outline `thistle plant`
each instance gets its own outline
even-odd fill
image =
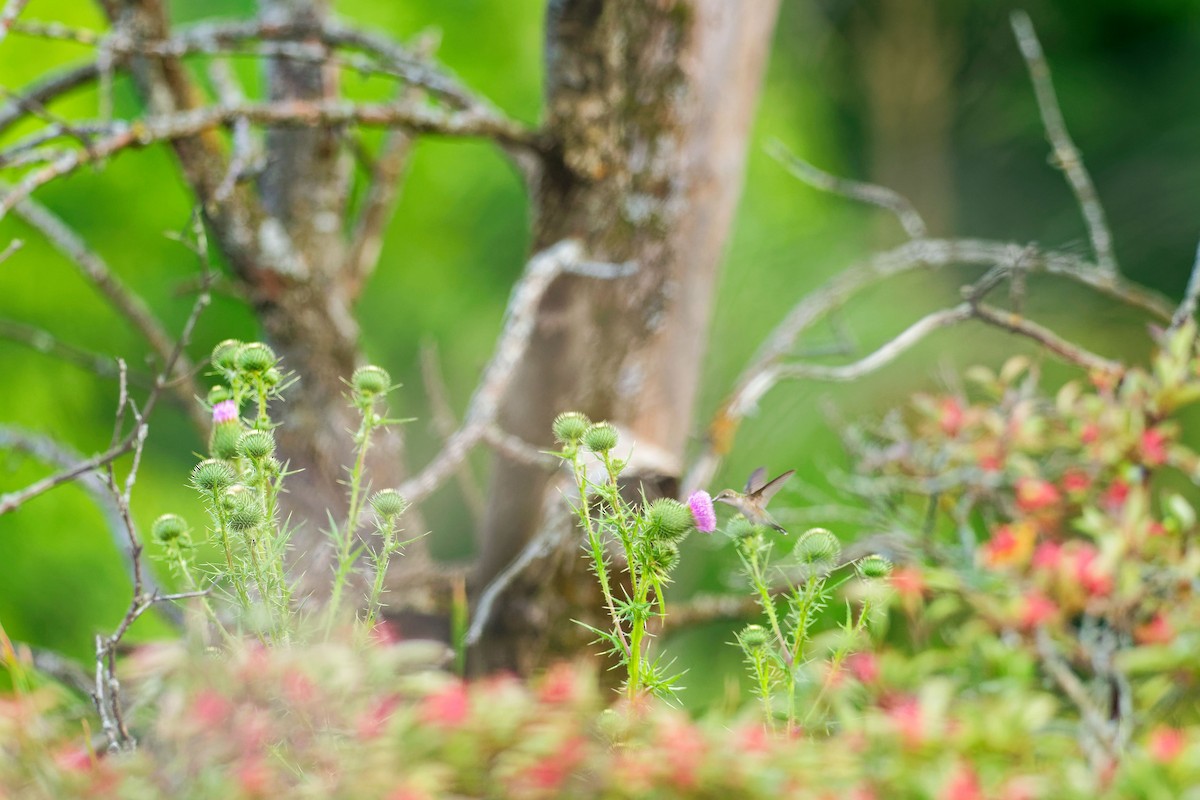
[[[405,421],[387,418],[383,415],[387,393],[395,388],[388,373],[378,366],[362,366],[355,371],[350,381],[350,402],[360,415],[359,427],[354,434],[355,461],[348,471],[348,509],[344,524],[337,525],[331,514],[327,533],[335,550],[334,574],[329,604],[326,609],[325,630],[329,631],[343,611],[343,595],[360,557],[367,551],[372,564],[374,575],[368,600],[367,620],[374,623],[383,581],[390,557],[404,545],[395,541],[396,521],[404,509],[404,501],[397,493],[375,495],[373,505],[377,515],[378,532],[382,541],[380,549],[368,551],[367,544],[359,541],[357,534],[363,514],[365,497],[369,489],[365,474],[366,457],[374,434],[385,427]]]
[[[159,556],[190,590],[211,590],[230,599],[237,612],[237,623],[267,644],[288,641],[299,633],[294,589],[287,576],[286,559],[291,528],[279,518],[279,499],[288,470],[275,456],[276,445],[269,408],[293,381],[281,371],[277,357],[267,345],[226,340],[216,346],[210,359],[219,382],[207,395],[213,422],[208,456],[193,468],[190,484],[201,496],[209,519],[206,530],[220,549],[218,564],[202,568],[195,563],[194,533],[180,516],[165,514],[154,524],[153,535],[162,548]],[[326,627],[327,634],[344,602],[344,589],[366,550],[372,574],[364,622],[371,626],[377,618],[388,562],[403,546],[397,535],[406,502],[393,490],[378,491],[371,500],[377,516],[378,546],[354,545],[367,491],[363,465],[373,432],[393,422],[379,414],[384,396],[392,387],[386,371],[369,365],[354,372],[350,401],[361,414],[361,423],[355,435],[356,461],[349,471],[349,511],[345,524],[330,523],[329,529],[336,556]],[[206,597],[202,603],[209,623],[227,638],[232,635]],[[252,414],[243,417],[242,409],[248,406]]]
[[[730,522],[726,533],[733,539],[744,573],[765,616],[766,625],[750,624],[736,635],[736,644],[743,652],[768,727],[773,729],[782,717],[789,731],[807,722],[820,707],[829,681],[838,673],[845,658],[867,633],[876,600],[867,592],[856,617],[849,603],[834,647],[818,650],[813,644],[813,627],[843,585],[856,577],[870,582],[889,576],[892,564],[880,555],[869,555],[852,564],[842,562],[840,543],[831,532],[817,527],[800,536],[792,553],[793,567],[799,567],[800,581],[783,593],[781,611],[770,575],[774,537],[766,526],[756,526],[741,516]],[[801,715],[802,689],[810,682],[817,662],[824,662],[826,679]]]
[[[616,428],[607,422],[591,423],[582,413],[570,412],[557,416],[552,429],[561,449],[557,455],[570,465],[578,493],[575,509],[586,537],[585,548],[601,589],[611,626],[606,631],[587,625],[609,649],[626,671],[624,690],[631,699],[646,693],[669,699],[678,688],[678,675],[668,674],[669,664],[650,653],[650,622],[666,613],[664,591],[679,560],[679,546],[694,528],[711,531],[715,523],[711,501],[702,491],[691,498],[690,507],[668,497],[632,504],[622,495],[620,477],[627,462],[613,456],[619,440]],[[620,544],[625,569],[616,570],[608,553],[608,542]]]

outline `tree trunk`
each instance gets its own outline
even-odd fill
[[[578,238],[592,260],[636,263],[637,274],[608,283],[564,275],[548,292],[539,309],[537,334],[502,405],[501,425],[528,441],[550,445],[550,423],[559,411],[575,410],[623,424],[642,447],[653,447],[675,459],[665,474],[644,476],[648,494],[674,493],[692,419],[717,269],[740,191],[748,136],[777,9],[775,0],[743,4],[717,0],[685,2],[623,2],[616,0],[567,0],[550,4],[547,23],[547,130],[558,144],[560,161],[548,168],[536,195],[535,247],[541,248],[566,238]],[[554,572],[508,592],[493,617],[481,654],[484,667],[530,668],[529,654],[544,652],[549,641],[571,640],[572,619],[600,606],[591,592],[579,592],[577,582],[588,580],[576,547],[568,547],[568,557],[542,566]],[[491,581],[520,551],[544,522],[547,474],[496,456],[477,582]],[[545,586],[560,598],[558,606],[546,607]]]

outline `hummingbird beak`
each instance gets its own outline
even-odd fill
[[[716,502],[719,502],[727,504],[732,504],[732,497],[727,490],[722,492],[712,499]]]

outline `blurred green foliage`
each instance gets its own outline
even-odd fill
[[[772,137],[830,171],[866,179],[898,174],[897,189],[936,205],[939,234],[983,235],[1086,251],[1086,232],[1065,181],[1051,165],[1025,71],[1008,27],[1008,4],[957,0],[785,0],[752,141],[744,194],[722,274],[695,431],[698,445],[706,420],[759,342],[799,296],[873,250],[901,241],[891,219],[800,185],[762,152]],[[1043,39],[1067,120],[1108,208],[1125,273],[1157,289],[1178,293],[1193,259],[1199,198],[1200,4],[1189,1],[1037,0],[1026,4]],[[498,331],[507,294],[527,254],[529,215],[519,179],[489,145],[431,140],[417,146],[380,265],[359,307],[365,351],[402,381],[397,412],[421,420],[409,426],[413,463],[422,463],[437,449],[417,365],[421,341],[436,342],[454,404],[462,410]],[[83,493],[67,486],[0,520],[0,618],[11,637],[85,656],[94,631],[111,627],[125,607],[121,557]],[[185,227],[191,207],[167,151],[153,149],[124,155],[39,191],[38,198],[66,218],[175,331],[190,308],[194,257],[161,234]],[[852,386],[784,385],[767,396],[714,489],[737,484],[758,464],[799,468],[802,482],[820,490],[845,462],[827,408],[846,418],[880,412],[908,394],[937,383],[941,371],[1029,349],[1011,338],[975,326],[935,338],[880,373]],[[538,0],[349,0],[336,4],[339,14],[406,40],[436,29],[443,62],[514,117],[535,123],[540,107],[542,2]],[[62,258],[17,221],[0,222],[0,242],[22,237],[26,248],[0,268],[0,317],[36,325],[65,340],[142,365],[146,347]],[[116,384],[0,339],[0,419],[93,452],[110,437]],[[1111,356],[1141,357],[1149,349],[1140,317],[1054,283],[1035,283],[1026,308],[1046,323]],[[183,483],[201,444],[177,409],[163,408],[156,418],[133,506],[140,526],[167,510],[198,518],[201,511]],[[868,292],[839,317],[865,353],[926,311],[954,300],[964,274],[914,276]],[[13,92],[48,69],[85,58],[88,48],[12,35],[1,45],[0,84]],[[470,555],[469,521],[452,486],[425,505],[435,551],[447,559]],[[219,298],[200,323],[193,350],[198,355],[222,338],[256,336],[252,314],[236,300]],[[676,588],[682,593],[721,583],[730,563],[713,553],[688,553]],[[32,0],[23,17],[99,27],[97,11],[77,0]],[[176,0],[171,9],[179,21],[254,13],[248,0]],[[0,452],[0,492],[23,486],[47,468]],[[930,47],[943,54],[946,91],[929,94],[919,60]],[[96,94],[82,91],[54,108],[65,115],[95,115]],[[385,84],[348,75],[346,90],[357,97],[381,93]],[[117,113],[138,114],[130,86],[117,81]],[[894,128],[874,125],[892,101],[909,110]],[[792,489],[775,506],[810,504],[811,494]],[[239,72],[253,91],[256,66],[245,62]],[[809,345],[832,339],[832,330],[813,335]],[[946,144],[930,156],[930,137]],[[936,186],[925,174],[951,176]]]

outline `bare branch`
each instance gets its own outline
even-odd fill
[[[766,145],[767,153],[784,165],[792,175],[814,188],[843,196],[847,198],[882,208],[895,216],[910,238],[921,239],[927,235],[927,227],[923,219],[908,199],[894,190],[882,186],[845,179],[826,172],[795,155],[781,141],[773,140]]]
[[[413,138],[402,130],[391,130],[386,135],[372,166],[369,188],[353,232],[347,258],[345,277],[351,298],[357,296],[378,262],[387,222],[391,219],[399,193],[402,175],[412,148]]]
[[[176,345],[140,297],[123,283],[97,253],[89,248],[77,234],[48,209],[30,198],[16,203],[13,210],[19,218],[40,232],[56,250],[63,254],[106,299],[112,308],[125,318],[146,341],[162,363],[166,364],[177,351]],[[172,389],[180,399],[198,430],[205,431],[207,422],[194,400],[200,393],[198,386],[189,376],[192,371],[192,364],[180,351],[175,361],[175,370],[167,376]]]
[[[206,290],[199,295],[176,343],[158,376],[140,412],[143,423],[135,426],[123,439],[117,440],[104,452],[82,460],[26,487],[0,496],[0,516],[15,510],[25,502],[56,487],[109,464],[118,458],[134,450],[145,433],[140,429],[155,407],[163,389],[172,383],[170,376],[174,374],[199,317],[212,299]],[[118,422],[122,418],[125,408],[124,384],[122,382],[122,395],[118,410]]]
[[[1113,249],[1113,241],[1104,210],[1090,176],[1075,145],[1068,132],[1051,79],[1049,67],[1029,15],[1017,9],[1011,16],[1011,25],[1029,73],[1048,141],[1052,146],[1055,160],[1064,172],[1080,206],[1100,270],[1109,276],[1118,274],[1118,266]]]
[[[95,61],[66,68],[45,78],[15,94],[22,102],[11,100],[0,107],[0,134],[27,115],[27,103],[32,102],[42,106],[67,93],[96,79],[99,74],[99,68]]]
[[[996,309],[983,305],[976,305],[971,309],[973,317],[1005,330],[1031,339],[1048,351],[1067,362],[1091,371],[1106,372],[1120,375],[1125,368],[1119,363],[1094,354],[1082,347],[1064,339],[1048,329],[1017,314]]]
[[[232,154],[225,177],[215,191],[214,200],[219,204],[225,204],[231,196],[237,181],[243,178],[255,160],[255,150],[249,122],[246,118],[239,118],[232,123]],[[209,64],[208,72],[210,80],[216,90],[219,101],[224,104],[235,105],[245,101],[245,97],[229,64],[220,59]]]
[[[0,253],[0,263],[1,265],[24,246],[24,242],[19,239],[12,239],[9,243]]]
[[[2,10],[0,10],[0,42],[1,44],[16,22],[17,18],[21,13],[30,0],[8,0]]]
[[[800,301],[766,339],[711,422],[707,445],[681,484],[685,493],[706,484],[713,476],[720,461],[729,450],[741,421],[754,411],[760,398],[777,383],[783,362],[796,347],[801,335],[868,286],[917,269],[943,268],[956,265],[978,265],[1000,270],[997,274],[1042,273],[1073,280],[1163,321],[1171,319],[1173,309],[1162,298],[1115,275],[1109,275],[1075,256],[1016,244],[969,239],[947,240],[915,240],[876,255],[861,265],[844,271]],[[1116,364],[1068,343],[1035,323],[976,304],[969,316],[1040,341],[1064,359],[1088,369],[1112,370]],[[845,368],[807,365],[792,368],[808,377],[837,380]],[[950,324],[947,319],[936,317],[918,322],[918,334]],[[886,350],[863,359],[868,367],[884,363],[900,351],[890,355]],[[850,365],[850,375],[863,366]],[[906,339],[900,343],[905,346],[912,343]]]
[[[432,420],[439,434],[447,441],[452,436],[458,425],[449,401],[448,394],[440,367],[436,344],[431,340],[422,344],[420,351],[420,366],[427,395],[430,402]],[[485,509],[485,497],[470,468],[469,464],[464,460],[455,471],[462,494],[475,524],[475,530],[479,530]]]
[[[243,118],[256,123],[304,127],[346,124],[402,128],[411,132],[456,137],[489,138],[509,147],[540,152],[544,145],[541,136],[505,119],[477,111],[450,112],[427,106],[408,103],[388,104],[357,104],[347,101],[287,101],[276,103],[249,103],[199,108],[189,111],[152,117],[140,122],[117,126],[118,132],[94,142],[91,152],[77,151],[23,178],[0,201],[0,217],[4,216],[18,203],[44,184],[73,172],[81,166],[128,149],[142,147],[158,142],[189,140],[202,133]]]
[[[1200,296],[1200,245],[1198,245],[1196,255],[1183,298],[1172,319],[1169,330],[1174,331],[1190,320],[1194,320],[1197,305],[1197,301]]]
[[[418,502],[437,488],[449,476],[475,445],[490,435],[498,413],[499,403],[515,374],[515,366],[527,348],[534,332],[538,305],[556,277],[565,272],[581,272],[593,277],[611,279],[632,274],[633,265],[603,265],[583,260],[581,245],[575,240],[564,240],[534,255],[527,264],[525,272],[513,289],[506,312],[504,325],[492,357],[469,404],[463,425],[450,436],[441,452],[417,475],[403,483],[397,491],[411,502]]]
[[[932,313],[924,317],[869,355],[853,363],[839,366],[829,366],[800,363],[784,364],[775,369],[764,372],[758,382],[769,382],[772,387],[781,378],[804,378],[840,382],[857,380],[893,361],[933,331],[959,324],[972,318],[973,310],[970,304],[965,303],[953,308]],[[753,393],[762,394],[756,386]]]
[[[1095,741],[1103,750],[1108,759],[1114,759],[1119,756],[1119,749],[1115,743],[1116,732],[1091,697],[1081,679],[1074,673],[1058,651],[1052,640],[1044,629],[1039,628],[1036,633],[1036,644],[1038,655],[1044,669],[1074,704],[1079,712],[1085,728],[1091,732]]]
[[[113,358],[95,353],[61,340],[51,333],[43,329],[6,319],[0,318],[0,337],[23,345],[37,352],[54,357],[88,371],[102,378],[113,379],[119,375]],[[149,388],[154,383],[150,377],[142,373],[135,373],[130,376],[130,382],[142,388]]]

